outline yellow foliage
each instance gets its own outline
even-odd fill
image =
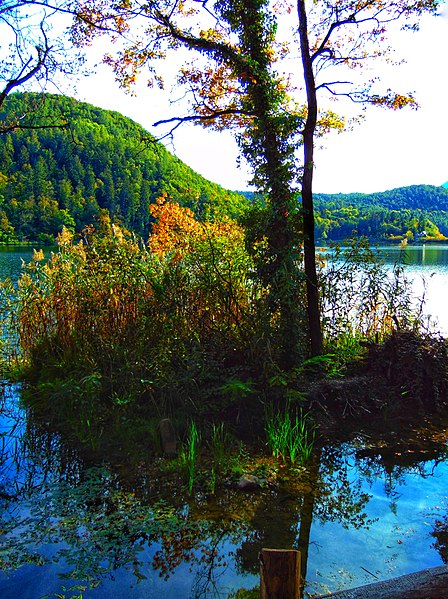
[[[319,137],[325,134],[330,132],[331,130],[335,130],[340,133],[345,129],[346,123],[346,119],[330,110],[328,110],[320,114],[317,124],[317,129],[316,133]]]
[[[33,252],[33,256],[32,258],[34,262],[36,262],[43,261],[45,258],[43,250],[38,250],[34,249]]]
[[[398,110],[408,106],[415,109],[418,108],[418,104],[411,94],[406,96],[399,94],[394,94],[390,92],[388,95],[382,96],[374,96],[371,101],[373,105],[383,106],[394,110]]]
[[[197,242],[212,238],[225,237],[231,239],[242,241],[244,237],[244,233],[241,227],[233,221],[214,222],[200,222],[196,220],[192,211],[188,207],[183,207],[162,197],[149,207],[151,214],[156,220],[152,228],[152,233],[148,241],[149,249],[156,254],[162,257],[169,253],[173,253],[180,258],[192,248]]]
[[[184,208],[175,203],[167,201],[165,196],[157,199],[155,203],[150,206],[151,215],[156,219],[156,223],[152,226],[152,233],[148,242],[150,249],[155,253],[161,256],[174,251],[182,252],[188,248],[189,244],[188,236],[200,225],[195,219],[192,211],[188,208]]]
[[[57,245],[62,248],[63,247],[67,247],[71,245],[73,240],[74,235],[73,232],[68,229],[64,226],[63,227],[61,233],[58,234],[57,239]]]

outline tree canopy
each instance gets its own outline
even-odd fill
[[[46,90],[48,84],[52,83],[55,89],[60,90],[60,83],[70,77],[79,75],[82,71],[84,62],[83,54],[76,50],[67,35],[62,32],[61,14],[69,12],[66,0],[56,0],[52,2],[28,0],[3,0],[0,5],[0,109],[11,92],[32,89]],[[67,125],[66,121],[58,114],[52,116],[46,115],[49,120],[37,121],[35,107],[30,104],[28,112],[14,115],[15,118],[8,120],[2,119],[0,123],[0,134],[19,128],[33,129]]]

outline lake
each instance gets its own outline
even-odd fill
[[[259,582],[258,552],[264,547],[299,547],[306,556],[307,598],[389,578],[445,563],[448,559],[448,465],[447,458],[448,420],[417,422],[399,437],[380,429],[374,434],[360,431],[357,437],[323,446],[306,471],[299,467],[288,468],[273,460],[270,468],[276,469],[278,483],[274,486],[267,481],[260,491],[245,494],[230,485],[215,496],[204,492],[188,498],[182,489],[170,487],[167,464],[135,462],[131,456],[102,456],[69,442],[19,405],[21,386],[2,381],[0,400],[0,593],[1,599],[80,598],[133,598],[244,597],[243,589],[253,589]],[[389,265],[402,258],[415,282],[417,294],[423,289],[422,274],[427,278],[427,311],[439,320],[440,330],[448,331],[448,319],[444,304],[448,280],[448,246],[408,247],[401,257],[399,248],[380,248]],[[16,277],[24,250],[0,251],[0,276]],[[32,256],[29,247],[24,256]]]
[[[448,335],[448,312],[446,304],[446,294],[448,290],[448,245],[425,245],[406,246],[402,249],[397,246],[380,246],[378,250],[388,264],[397,263],[404,264],[409,277],[413,279],[416,297],[425,293],[425,311],[436,323],[436,328],[439,328],[444,335]]]

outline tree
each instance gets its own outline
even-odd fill
[[[7,0],[0,4],[0,25],[2,33],[2,44],[10,40],[7,51],[3,50],[3,58],[0,79],[2,83],[2,89],[0,93],[0,107],[2,106],[7,96],[15,89],[24,85],[33,78],[39,79],[47,77],[50,64],[51,49],[44,21],[36,22],[24,12],[25,6],[30,3]],[[10,55],[6,56],[6,52]]]
[[[68,76],[78,72],[83,60],[79,54],[70,53],[68,40],[63,41],[52,34],[53,20],[66,6],[65,0],[56,0],[52,2],[29,0],[3,0],[0,5],[0,111],[6,99],[12,92],[37,85],[43,90],[49,82],[57,83],[58,75]],[[67,121],[63,115],[50,115],[41,110],[41,104],[31,103],[27,111],[10,117],[6,120],[0,117],[0,133],[28,128],[33,129],[67,126]]]
[[[383,1],[379,0],[326,0],[308,9],[306,0],[297,0],[298,26],[303,77],[305,83],[307,115],[303,131],[304,165],[302,181],[302,194],[304,241],[304,253],[310,333],[313,354],[318,355],[322,350],[322,335],[320,327],[318,284],[315,260],[315,233],[313,191],[314,149],[318,114],[318,90],[325,90],[333,96],[346,96],[355,102],[388,107],[394,110],[416,104],[412,94],[403,95],[388,90],[386,94],[379,94],[372,90],[374,81],[362,82],[360,87],[352,86],[350,82],[338,79],[316,82],[316,76],[328,68],[345,66],[351,68],[361,67],[369,59],[390,58],[391,49],[386,42],[387,26],[397,21],[405,21],[405,27],[415,30],[418,26],[417,22],[408,22],[426,12],[436,12],[438,0],[428,0],[409,2],[402,0]],[[309,11],[314,18],[308,23]]]
[[[264,233],[267,245],[260,276],[269,287],[269,310],[280,314],[280,328],[283,339],[282,365],[287,368],[293,366],[297,355],[300,335],[297,313],[298,263],[301,238],[298,232],[296,190],[300,182],[294,151],[303,142],[302,212],[309,338],[311,355],[319,355],[323,348],[315,258],[312,183],[314,163],[314,142],[319,129],[342,125],[331,112],[318,112],[317,92],[325,89],[331,96],[344,95],[355,102],[364,102],[396,108],[415,103],[412,96],[392,93],[378,94],[372,81],[356,90],[344,90],[346,82],[336,77],[318,84],[315,77],[327,67],[358,67],[371,58],[387,57],[391,50],[384,40],[389,24],[399,20],[409,21],[405,25],[415,29],[416,24],[408,20],[427,12],[436,12],[437,0],[324,0],[308,8],[304,0],[297,0],[298,19],[293,28],[298,35],[306,93],[305,106],[291,100],[293,89],[286,77],[279,76],[277,64],[290,51],[280,34],[279,5],[268,0],[200,0],[195,2],[123,0],[98,4],[93,0],[67,0],[64,10],[71,10],[76,15],[72,30],[72,38],[77,44],[90,43],[95,36],[108,33],[116,43],[117,52],[105,56],[104,61],[112,66],[121,85],[129,90],[143,69],[147,69],[149,85],[163,85],[159,60],[172,51],[181,51],[182,63],[176,83],[185,87],[191,110],[186,114],[158,122],[170,125],[168,136],[183,122],[194,122],[219,129],[230,127],[238,128],[237,137],[242,151],[253,167],[255,184],[268,200],[268,216]],[[192,61],[185,58],[185,50],[197,57]]]
[[[160,75],[153,70],[152,61],[164,56],[168,50],[192,49],[207,59],[205,64],[195,63],[185,64],[180,71],[178,82],[185,86],[193,104],[190,115],[163,121],[171,127],[170,132],[182,122],[191,121],[218,128],[238,127],[241,132],[238,138],[242,151],[254,168],[254,184],[268,199],[267,225],[263,233],[266,240],[263,264],[259,264],[259,275],[270,291],[267,308],[267,328],[274,326],[279,329],[283,347],[279,359],[283,367],[290,368],[296,363],[299,348],[300,324],[297,314],[299,279],[300,239],[298,232],[297,176],[294,153],[298,140],[302,119],[300,114],[286,110],[289,100],[286,89],[274,68],[276,57],[276,25],[268,0],[229,0],[214,3],[213,7],[202,1],[195,12],[202,23],[194,27],[192,10],[181,3],[162,2],[152,3],[135,3],[123,2],[113,6],[110,11],[95,8],[95,2],[82,3],[74,27],[74,38],[81,41],[114,28],[117,36],[124,35],[128,38],[130,28],[138,19],[143,20],[142,37],[135,40],[131,46],[124,46],[116,57],[108,56],[104,60],[112,65],[122,85],[129,88],[144,65],[149,66],[151,83],[161,83]],[[214,25],[207,29],[204,19]]]

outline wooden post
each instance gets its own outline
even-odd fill
[[[160,421],[159,426],[162,448],[163,452],[169,455],[175,455],[177,452],[177,441],[175,432],[174,428],[170,419],[164,419]]]
[[[260,553],[260,599],[299,599],[300,595],[300,552],[295,550],[262,549]]]

